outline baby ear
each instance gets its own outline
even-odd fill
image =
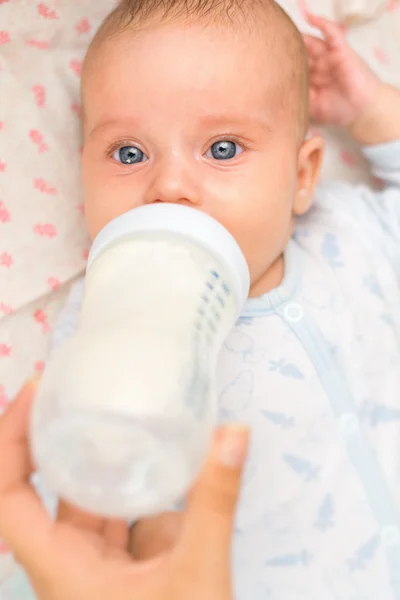
[[[304,142],[299,152],[298,165],[297,189],[293,206],[293,211],[294,215],[299,216],[306,213],[310,208],[312,204],[317,184],[322,163],[325,143],[322,137],[318,136],[312,136]]]

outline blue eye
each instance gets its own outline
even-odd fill
[[[143,162],[147,159],[146,155],[138,148],[134,146],[125,146],[116,150],[113,155],[114,160],[123,164],[128,165],[137,164]]]
[[[212,158],[216,160],[230,160],[234,158],[244,150],[240,146],[232,141],[226,140],[222,140],[213,144],[207,154],[207,157]]]

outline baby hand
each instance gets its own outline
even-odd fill
[[[303,35],[308,50],[310,69],[310,112],[311,118],[314,122],[325,125],[335,125],[351,128],[355,122],[365,113],[369,111],[378,95],[383,84],[366,63],[348,44],[341,26],[324,18],[308,14],[308,21],[311,25],[319,29],[324,36],[324,40],[308,35]]]

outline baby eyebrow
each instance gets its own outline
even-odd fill
[[[273,131],[267,119],[263,116],[240,115],[225,113],[206,114],[199,118],[199,123],[201,127],[208,128],[216,127],[233,128],[239,128],[243,131],[250,129],[261,129],[270,133]],[[109,118],[101,121],[90,130],[89,137],[92,137],[100,133],[104,130],[111,129],[126,129],[126,127],[137,127],[139,123],[139,119],[121,119]]]
[[[111,129],[123,128],[125,129],[127,125],[137,125],[137,121],[128,120],[112,119],[105,119],[96,125],[91,129],[89,133],[89,137],[92,137],[100,133],[104,130]]]
[[[242,115],[226,113],[217,113],[203,116],[200,120],[200,123],[205,126],[219,126],[221,125],[231,127],[238,127],[244,130],[251,128],[260,128],[272,133],[272,129],[268,121],[264,115],[260,116]]]

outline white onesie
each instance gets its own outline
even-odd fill
[[[233,554],[236,600],[400,600],[400,141],[364,149],[377,177],[385,180],[382,192],[340,183],[320,186],[312,212],[297,222],[295,233],[285,253],[285,277],[281,286],[264,296],[249,300],[245,311],[227,340],[220,357],[218,373],[220,420],[250,422],[254,434],[235,526]],[[78,283],[61,318],[56,336],[57,344],[75,329],[79,316],[84,284]]]

